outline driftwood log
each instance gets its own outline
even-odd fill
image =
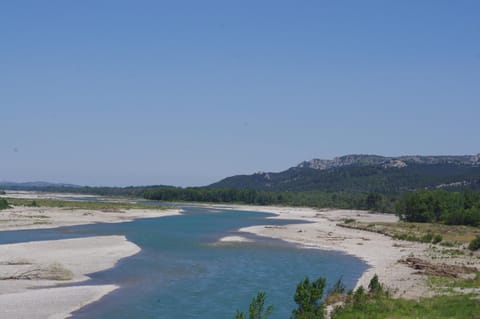
[[[475,267],[470,267],[463,265],[451,265],[443,263],[441,264],[435,264],[425,260],[419,258],[413,257],[409,257],[398,261],[414,269],[417,270],[416,274],[422,274],[438,276],[450,277],[457,278],[461,274],[465,274],[477,272],[479,270]]]
[[[69,280],[73,278],[73,273],[58,263],[54,263],[46,267],[37,267],[26,270],[12,274],[8,275],[0,276],[0,280],[37,280],[41,279],[48,280]]]

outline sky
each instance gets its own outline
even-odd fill
[[[29,1],[0,1],[0,181],[46,181],[98,186],[159,185],[196,186],[210,184],[227,176],[265,171],[280,171],[312,158],[329,158],[349,154],[406,155],[478,154],[480,150],[480,0],[335,1],[308,0],[216,1],[149,1],[137,0]]]

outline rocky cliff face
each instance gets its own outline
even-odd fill
[[[402,168],[406,167],[410,164],[423,164],[427,165],[444,164],[456,165],[475,166],[480,166],[480,154],[475,155],[455,156],[412,156],[386,157],[374,155],[348,155],[340,157],[337,157],[331,160],[319,159],[314,159],[300,163],[297,167],[300,168],[309,168],[319,170],[327,170],[340,167],[349,166],[380,166],[384,168]]]
[[[217,188],[226,188],[289,191],[356,192],[398,193],[418,189],[429,189],[440,188],[461,190],[467,188],[474,190],[480,189],[480,154],[476,155],[456,156],[410,156],[388,157],[373,155],[347,155],[330,160],[318,159],[303,162],[296,166],[280,172],[260,173],[249,175],[240,175],[228,177],[209,186]]]

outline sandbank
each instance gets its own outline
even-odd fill
[[[83,281],[89,279],[88,274],[111,268],[121,259],[139,253],[140,247],[126,240],[125,236],[98,236],[85,238],[42,241],[0,245],[0,318],[66,318],[74,311],[101,298],[119,287],[115,285],[81,285]],[[49,228],[97,223],[114,223],[130,221],[139,218],[153,218],[181,214],[179,209],[129,209],[95,210],[62,208],[17,206],[0,211],[0,230],[15,230]],[[58,199],[57,194],[45,194],[26,192],[17,192],[5,195],[10,197],[25,198],[47,198]],[[76,283],[75,286],[62,287],[58,284]],[[61,195],[66,197],[71,195]]]
[[[474,265],[479,266],[480,260],[468,256],[448,257],[448,259],[441,255],[435,255],[427,244],[399,240],[377,233],[340,227],[336,225],[346,219],[353,219],[363,222],[394,222],[399,220],[392,214],[371,213],[366,211],[330,209],[321,209],[290,207],[252,206],[235,205],[228,209],[266,212],[275,214],[273,218],[303,220],[310,223],[300,224],[292,224],[281,226],[255,226],[243,228],[238,231],[284,240],[301,245],[305,247],[339,251],[358,257],[367,263],[369,267],[362,275],[357,282],[356,287],[362,286],[367,287],[370,280],[376,273],[379,277],[381,282],[397,296],[415,299],[432,296],[435,292],[427,286],[426,276],[414,273],[417,271],[398,261],[410,256],[414,256],[434,262],[442,262]]]
[[[94,285],[84,286],[60,287],[56,285],[68,283],[81,282],[88,279],[88,274],[111,268],[122,258],[133,255],[139,252],[141,248],[126,240],[125,236],[100,236],[85,238],[32,242],[14,244],[0,245],[0,316],[4,318],[66,318],[72,312],[91,302],[98,300],[106,294],[118,288],[116,285]]]

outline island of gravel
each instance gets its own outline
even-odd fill
[[[97,236],[84,238],[52,240],[0,245],[0,318],[68,318],[71,313],[119,288],[117,285],[82,285],[83,282],[89,279],[88,274],[111,268],[121,259],[138,253],[141,249],[123,236]],[[130,221],[139,218],[150,218],[181,214],[179,209],[137,209],[133,208],[123,209],[80,209],[69,207],[34,207],[24,206],[16,206],[0,211],[0,231],[50,228],[97,223],[114,223]],[[54,194],[10,193],[4,196],[41,202],[45,199],[56,198]],[[66,283],[77,283],[73,286],[60,286]]]

